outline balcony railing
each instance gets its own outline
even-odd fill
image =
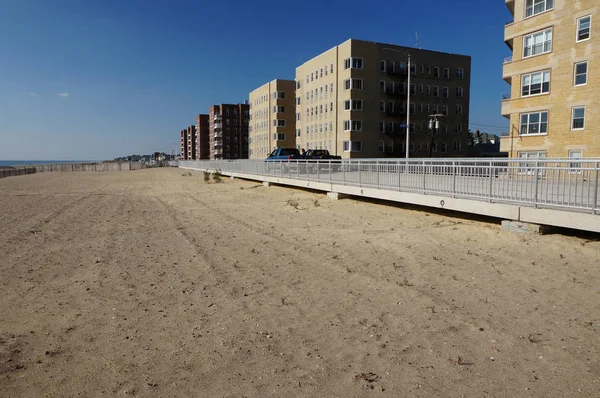
[[[511,94],[510,93],[508,94],[504,94],[502,95],[502,99],[503,101],[508,100],[512,99],[511,98]]]
[[[219,147],[222,147],[223,145],[223,141],[221,140],[215,140],[214,142],[214,146],[215,148]]]
[[[221,149],[215,149],[214,151],[215,155],[221,155],[223,154],[223,150]]]
[[[505,26],[512,25],[514,23],[514,19],[510,19],[506,21]]]
[[[513,57],[511,56],[507,57],[505,57],[504,60],[503,64],[504,62],[504,64],[511,63],[513,59]]]
[[[221,130],[222,128],[222,123],[215,123],[214,126],[214,130]]]
[[[214,120],[216,121],[218,120],[222,120],[222,116],[219,114],[215,114],[214,116]]]
[[[223,133],[221,132],[215,132],[214,134],[214,138],[221,138],[223,137]]]

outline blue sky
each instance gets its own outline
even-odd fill
[[[359,1],[325,0],[296,2],[281,0],[228,1],[90,0],[0,0],[0,159],[81,159],[100,160],[134,153],[169,152],[178,145],[178,131],[188,125],[195,124],[195,114],[206,112],[213,103],[244,101],[251,90],[274,78],[294,79],[295,66],[350,38],[414,46],[416,30],[423,49],[472,55],[471,104],[471,129],[498,133],[508,129],[508,121],[500,115],[501,96],[511,90],[502,79],[502,60],[511,53],[503,42],[504,22],[511,17],[502,0]]]

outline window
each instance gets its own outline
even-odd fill
[[[587,83],[587,77],[588,63],[589,62],[586,61],[578,63],[575,64],[574,73],[574,84],[575,86],[579,86],[586,85]]]
[[[322,114],[323,112],[323,105],[320,105],[319,108],[320,113]]]
[[[384,60],[380,60],[380,71],[382,72],[386,72],[386,61]]]
[[[439,97],[439,88],[438,86],[434,86],[433,89],[433,96],[435,97]]]
[[[439,78],[440,74],[440,70],[439,67],[434,67],[434,76],[435,78]]]
[[[285,111],[285,107],[283,106],[274,106],[273,109],[273,113],[283,113]]]
[[[572,130],[580,130],[584,129],[585,125],[585,112],[586,108],[584,107],[573,107],[572,112]]]
[[[333,73],[334,71],[334,65],[332,62],[330,65],[330,73]]]
[[[456,90],[456,96],[459,97],[463,97],[463,88],[461,87],[457,87]]]
[[[543,111],[539,112],[527,113],[521,114],[520,135],[547,134],[548,130],[548,111]]]
[[[384,141],[380,140],[382,141],[378,141],[377,145],[378,149],[378,152],[384,152],[385,150],[385,145]]]
[[[362,69],[363,67],[363,59],[361,58],[346,58],[344,62],[345,69]]]
[[[324,68],[325,76],[329,75],[328,74],[328,68],[326,65]]]
[[[379,106],[380,112],[385,112],[385,101],[380,101]]]
[[[438,113],[438,106],[436,105],[432,105],[432,112],[436,114]]]
[[[323,87],[320,87],[319,94],[319,96],[322,96],[323,94]]]
[[[587,16],[585,17],[579,18],[577,22],[577,36],[576,41],[578,42],[587,40],[590,38],[591,24],[591,16]]]
[[[442,113],[444,116],[448,116],[448,106],[444,105],[442,108]]]
[[[444,79],[449,80],[450,78],[450,72],[449,68],[444,68]]]
[[[447,144],[445,143],[441,143],[440,146],[440,152],[442,153],[446,153],[447,151]]]
[[[455,133],[459,133],[462,132],[462,124],[460,123],[456,123],[455,126]]]
[[[411,84],[410,87],[410,94],[412,95],[416,95],[416,86],[415,84]]]
[[[363,83],[362,79],[347,79],[344,81],[345,89],[345,90],[354,89],[358,90],[362,90],[363,87]]]
[[[333,95],[333,90],[334,92],[333,87],[333,83],[330,83],[330,91]]]
[[[423,110],[423,105],[424,104],[420,103],[419,102],[418,107],[419,112],[422,112]]]
[[[273,136],[273,140],[281,140],[281,141],[285,140],[285,133],[274,133]]]
[[[328,85],[325,85],[325,95],[329,94],[328,93]]]
[[[426,85],[426,93],[429,94],[431,93],[431,89],[430,85]]]
[[[345,120],[344,123],[344,131],[362,131],[362,121],[360,120]]]
[[[429,104],[425,104],[425,112],[430,112],[430,106]]]
[[[296,135],[294,136],[299,137],[301,136],[301,131],[300,129],[296,129]]]
[[[462,143],[459,141],[455,141],[453,146],[453,150],[456,152],[460,152],[461,150]]]
[[[381,92],[385,92],[386,88],[386,83],[385,81],[381,81],[379,82],[380,90]]]
[[[425,66],[424,65],[420,65],[420,73],[423,74],[424,74],[425,70]]]
[[[456,77],[460,79],[463,79],[464,77],[464,69],[462,68],[458,68],[457,71]]]
[[[300,105],[301,103],[301,99],[302,98],[298,97],[296,99],[296,105]]]
[[[322,79],[323,75],[323,68],[321,68],[320,71],[320,76]]]
[[[279,119],[275,119],[274,121],[273,119],[273,126],[276,127],[285,127],[286,125],[286,121],[284,120]]]
[[[319,77],[319,72],[317,69],[315,72],[315,79],[316,81]]]
[[[385,132],[385,123],[384,121],[380,121],[379,124],[379,132]]]
[[[463,109],[462,110],[462,105],[458,104],[456,106],[456,115],[462,115]]]
[[[547,11],[553,8],[553,0],[526,0],[525,9],[525,18]]]
[[[362,141],[345,141],[343,142],[344,152],[361,152],[362,150]]]
[[[333,112],[333,102],[330,102],[330,112]]]
[[[362,111],[363,109],[363,101],[361,100],[345,100],[344,103],[344,110],[346,111],[353,110]]]
[[[419,92],[422,93],[424,92],[424,86],[425,85],[421,84],[419,86]]]
[[[443,98],[448,98],[449,96],[449,91],[448,87],[443,87],[443,89],[442,94]]]
[[[310,81],[313,81],[314,73],[311,73],[310,77]]]
[[[522,78],[522,97],[541,94],[549,93],[550,89],[550,70],[523,75]]]
[[[572,162],[568,164],[570,169],[569,172],[572,173],[581,173],[582,163],[580,162]],[[569,153],[569,158],[574,160],[583,158],[583,151],[581,150],[570,150]]]
[[[230,116],[230,112],[229,109],[226,109],[226,116]]]
[[[393,81],[389,81],[391,82],[388,82],[388,92],[390,93],[394,93],[395,85]]]
[[[279,91],[273,93],[273,98],[276,99],[284,99],[285,97],[285,92]]]
[[[238,119],[234,119],[234,125],[238,125]]]
[[[552,28],[550,28],[545,30],[536,32],[532,34],[524,36],[524,43],[523,58],[525,58],[550,52],[552,49]]]
[[[300,121],[300,113],[296,113],[296,121]]]
[[[391,100],[388,104],[388,110],[393,113],[394,111],[394,102],[392,101]]]
[[[296,89],[300,89],[301,88],[301,84],[300,81],[297,81],[296,84]]]

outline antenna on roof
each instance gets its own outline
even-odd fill
[[[421,42],[419,41],[418,32],[415,31],[416,41],[416,42],[415,46],[419,49],[421,49]]]

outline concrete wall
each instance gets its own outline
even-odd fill
[[[0,169],[0,178],[23,175],[45,172],[95,172],[108,171],[112,172],[121,171],[133,171],[147,168],[146,163],[136,162],[104,162],[100,163],[82,163],[60,164],[48,164],[24,166],[6,169]]]

